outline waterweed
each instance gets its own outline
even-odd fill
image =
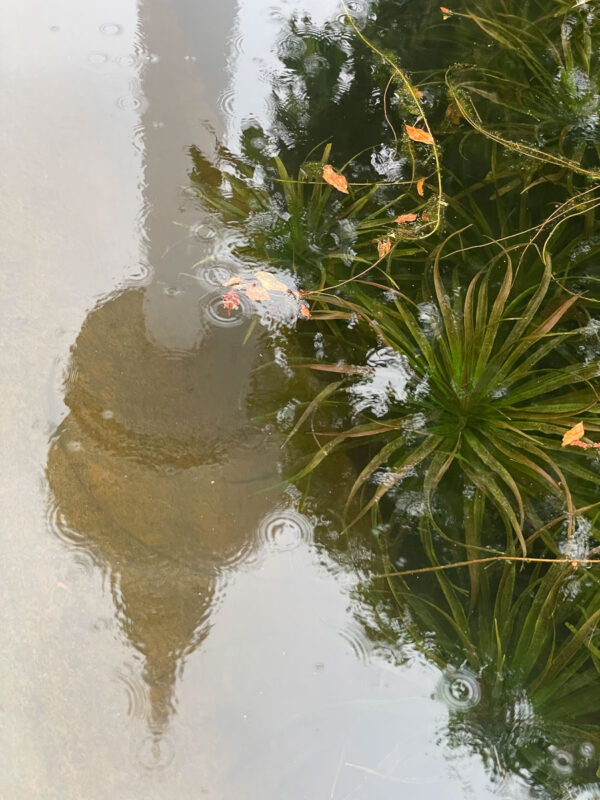
[[[410,381],[411,390],[391,398],[385,412],[370,418],[363,410],[344,432],[334,435],[294,477],[296,481],[308,475],[335,449],[358,439],[369,440],[374,451],[348,492],[347,506],[360,497],[357,520],[376,506],[390,491],[419,468],[427,515],[434,520],[432,497],[447,472],[457,469],[487,496],[511,530],[524,554],[527,550],[524,529],[531,521],[528,507],[537,499],[553,496],[569,514],[575,507],[568,477],[575,475],[594,494],[599,477],[591,462],[583,466],[580,455],[561,449],[561,434],[582,418],[589,432],[600,431],[597,386],[600,364],[597,358],[584,365],[572,359],[566,342],[583,331],[577,316],[578,296],[553,290],[551,256],[540,257],[537,282],[520,287],[508,253],[502,262],[476,274],[463,292],[459,286],[451,294],[443,282],[438,249],[431,271],[432,290],[425,285],[420,303],[394,286],[364,280],[352,282],[352,300],[327,292],[313,295],[328,311],[353,312],[363,323],[352,340],[363,334],[374,345],[378,339],[401,357]],[[369,364],[307,364],[314,369],[342,374],[342,379],[326,386],[305,410],[293,433],[315,412],[321,402],[348,404],[348,389],[373,375]],[[382,467],[388,471],[369,499],[362,499],[363,489]],[[369,349],[361,342],[362,353]]]
[[[235,247],[235,255],[250,265],[264,264],[299,273],[305,288],[320,288],[348,276],[348,267],[359,271],[373,263],[377,240],[383,236],[394,240],[396,257],[413,256],[420,251],[420,241],[431,227],[426,214],[422,222],[402,228],[392,222],[402,200],[410,190],[412,182],[405,189],[402,181],[363,183],[350,183],[350,193],[346,195],[336,191],[323,180],[323,168],[332,159],[332,144],[326,144],[318,161],[305,160],[294,178],[290,175],[282,159],[253,151],[253,159],[236,157],[223,148],[219,149],[220,164],[217,170],[196,147],[191,150],[194,166],[191,176],[196,191],[204,206],[215,212],[227,227],[241,231],[243,240]],[[249,142],[253,138],[249,129],[245,134]],[[344,168],[351,173],[352,165],[346,164]]]

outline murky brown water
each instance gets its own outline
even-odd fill
[[[247,329],[216,302],[224,244],[222,232],[186,197],[192,143],[210,151],[216,135],[234,143],[243,116],[264,113],[267,84],[262,79],[279,39],[279,21],[298,8],[326,16],[339,13],[336,3],[163,0],[4,0],[0,9],[3,161],[2,166],[2,515],[3,521],[0,735],[0,796],[3,800],[183,798],[287,800],[467,797],[493,796],[480,763],[466,753],[448,752],[439,738],[449,711],[434,695],[440,673],[408,649],[405,663],[395,666],[374,655],[354,616],[353,578],[313,541],[320,509],[300,510],[298,497],[279,484],[282,436],[259,420],[266,391],[259,368],[275,356],[267,328]]]

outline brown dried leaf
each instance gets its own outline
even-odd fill
[[[331,165],[324,165],[323,170],[323,178],[327,183],[335,188],[340,192],[348,194],[348,184],[346,178],[342,175],[336,172]]]
[[[564,434],[562,441],[562,447],[567,446],[579,441],[584,434],[584,426],[583,422],[579,422],[573,427]]]
[[[422,197],[424,196],[424,190],[425,178],[420,178],[417,182],[416,186],[418,195]]]
[[[380,259],[384,258],[390,251],[392,246],[391,241],[388,237],[377,242],[378,255]]]
[[[408,125],[405,125],[406,132],[409,138],[414,141],[423,143],[425,144],[434,145],[434,138],[428,131]]]
[[[414,222],[417,218],[417,213],[406,213],[398,216],[394,221],[401,224],[404,223]]]
[[[259,302],[269,300],[270,296],[268,291],[262,287],[255,284],[253,284],[246,287],[246,294],[251,300]]]

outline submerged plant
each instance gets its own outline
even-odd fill
[[[458,9],[452,13],[457,36],[472,34],[474,25],[487,39],[474,56],[475,66],[453,65],[446,70],[446,82],[451,100],[465,120],[478,132],[498,143],[519,159],[519,165],[531,176],[532,168],[538,172],[537,179],[559,183],[571,181],[574,173],[596,179],[600,178],[599,127],[598,105],[600,94],[600,81],[597,56],[600,33],[599,16],[584,3],[556,2],[551,8],[544,2],[528,3],[526,9],[512,0],[479,3],[476,9]],[[556,173],[556,167],[571,172],[567,180],[564,173]],[[543,162],[553,170],[540,173]],[[518,179],[518,173],[513,170],[513,180]]]
[[[234,243],[235,255],[249,265],[264,265],[297,272],[305,288],[319,288],[343,278],[372,264],[380,237],[390,237],[395,243],[412,242],[414,246],[405,251],[408,256],[419,252],[414,247],[432,228],[426,212],[411,215],[411,224],[400,225],[395,219],[404,196],[417,196],[416,182],[409,181],[405,189],[402,181],[363,183],[353,183],[330,166],[332,145],[324,146],[320,160],[304,162],[296,177],[291,177],[280,157],[264,157],[253,163],[220,150],[221,166],[217,169],[196,149],[192,150],[195,167],[191,178],[205,208],[213,211],[232,232],[239,231],[241,235]],[[420,201],[421,208],[426,209],[429,201]]]
[[[537,517],[529,512],[536,500],[554,498],[553,509],[571,514],[575,507],[569,480],[574,476],[595,495],[598,476],[594,462],[582,464],[582,452],[565,452],[560,443],[565,431],[583,419],[588,431],[600,431],[597,385],[600,363],[596,358],[583,365],[574,360],[567,342],[582,331],[577,315],[577,296],[553,291],[550,256],[546,253],[534,285],[520,283],[508,257],[499,283],[495,282],[496,265],[474,276],[463,293],[458,287],[451,295],[442,281],[439,250],[433,265],[433,291],[418,302],[399,290],[390,276],[389,286],[369,281],[354,282],[352,301],[331,294],[317,295],[327,306],[340,309],[342,317],[351,312],[364,322],[363,328],[377,335],[381,344],[368,352],[365,364],[309,364],[312,368],[342,374],[342,379],[325,387],[301,417],[294,432],[322,402],[348,404],[378,379],[384,405],[355,404],[354,423],[325,443],[296,478],[307,476],[337,447],[357,441],[371,441],[372,454],[348,493],[348,506],[374,478],[378,483],[368,499],[362,500],[358,518],[369,511],[416,470],[420,470],[427,513],[433,519],[432,498],[443,477],[457,469],[491,501],[526,553],[525,529]]]

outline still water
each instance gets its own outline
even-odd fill
[[[389,652],[374,646],[361,622],[359,555],[345,558],[334,547],[342,528],[337,505],[352,468],[343,462],[332,465],[329,486],[310,502],[282,482],[284,429],[263,417],[272,391],[262,367],[280,359],[279,388],[289,379],[280,344],[292,329],[284,308],[271,310],[256,326],[221,307],[221,285],[228,272],[228,235],[189,196],[192,144],[210,155],[220,141],[235,151],[245,121],[269,124],[273,73],[298,43],[285,32],[287,19],[308,15],[316,27],[343,14],[335,0],[46,0],[6,0],[1,4],[2,278],[2,504],[3,532],[0,733],[0,796],[3,800],[183,798],[287,800],[417,800],[533,796],[518,774],[494,781],[476,749],[450,741],[448,722],[462,704],[478,703],[476,679],[460,664],[449,675],[407,644]]]

